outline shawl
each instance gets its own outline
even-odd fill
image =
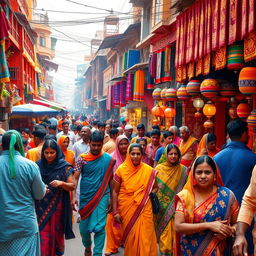
[[[208,156],[213,157],[220,151],[217,147],[214,151],[209,151],[207,148],[207,142],[208,132],[206,135],[205,133],[199,143],[197,153],[197,157],[201,156],[202,155],[206,153],[204,152],[206,152]]]
[[[185,143],[183,142],[185,141],[181,140],[179,148],[182,156],[184,155],[193,144],[193,143],[197,141],[197,139],[191,136],[190,135],[188,139]]]
[[[129,142],[128,138],[124,135],[121,135],[117,137],[116,142],[116,146],[115,150],[112,155],[112,156],[116,161],[116,162],[113,168],[113,172],[115,173],[115,172],[120,165],[124,162],[125,158],[126,157],[123,157],[119,150],[119,144],[122,140],[126,139],[128,142],[129,144]]]

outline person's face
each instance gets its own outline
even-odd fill
[[[34,143],[37,147],[41,142],[40,138],[34,136]]]
[[[206,162],[202,162],[204,163],[198,165],[195,170],[194,175],[194,177],[198,186],[202,188],[209,188],[214,185],[214,184],[216,177],[216,176],[212,168]]]
[[[49,134],[54,135],[56,135],[56,130],[52,129],[49,129]]]
[[[66,138],[63,143],[63,146],[66,150],[68,148],[69,144],[69,138]]]
[[[168,136],[165,140],[164,138],[165,144],[166,145],[167,145],[171,143],[172,143],[173,137],[174,136]]]
[[[94,155],[99,155],[101,151],[103,146],[103,142],[97,142],[91,141],[90,144],[90,152]]]
[[[125,129],[125,134],[127,138],[130,138],[132,134],[133,130],[134,129],[127,129],[126,131]]]
[[[111,127],[110,126],[108,123],[106,126],[105,132],[106,131],[107,134],[111,133],[110,132]]]
[[[184,129],[180,129],[180,135],[181,139],[185,140],[186,141],[188,137],[189,133],[188,135],[188,131],[187,133]]]
[[[64,124],[63,127],[63,132],[67,134],[69,130],[69,125],[68,124]]]
[[[127,148],[128,150],[129,143],[127,139],[123,139],[119,142],[118,147],[118,148],[121,154],[124,155],[127,153]]]
[[[142,158],[142,154],[140,150],[140,149],[135,147],[135,148],[132,149],[130,153],[131,160],[134,166],[136,166],[140,165]]]
[[[137,129],[138,135],[138,137],[144,137],[145,133],[145,130],[143,129]]]
[[[44,156],[48,164],[49,163],[53,163],[55,159],[57,154],[56,150],[53,149],[49,147],[45,149],[44,152]]]
[[[83,140],[86,141],[84,140],[89,140],[91,133],[90,129],[88,128],[82,128],[81,131],[81,135],[80,135]]]
[[[147,146],[145,141],[140,141],[139,143],[141,146],[143,150],[143,153],[145,153],[146,149]]]
[[[216,147],[216,141],[212,141],[207,143],[207,148],[209,151],[213,151]]]
[[[123,135],[123,132],[124,134],[122,127],[121,129],[117,129],[119,130],[118,135],[119,137],[119,135]]]
[[[27,133],[23,131],[22,133],[22,137],[26,138],[24,139],[29,139],[29,134],[27,134]]]
[[[159,145],[160,137],[159,135],[153,135],[152,137],[151,135],[151,140],[153,145],[155,146]]]
[[[174,164],[176,164],[179,160],[178,152],[177,152],[176,148],[172,148],[167,155],[167,161],[168,159],[169,163]]]
[[[105,127],[99,127],[98,129],[103,135],[105,132]]]

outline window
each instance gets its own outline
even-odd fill
[[[162,0],[155,0],[155,23],[156,25],[159,21],[160,23],[161,12]]]
[[[41,36],[40,37],[40,46],[45,47],[45,38]]]
[[[52,37],[51,38],[51,49],[54,50],[55,50],[56,45],[57,41],[57,39]]]

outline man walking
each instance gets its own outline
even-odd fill
[[[24,153],[21,136],[16,130],[10,130],[3,135],[2,142],[3,153],[0,157],[0,203],[1,207],[0,216],[0,255],[18,256],[40,256],[40,251],[39,234],[37,221],[34,206],[34,200],[40,200],[45,196],[46,187],[42,180],[38,166],[33,162],[25,158],[24,157]]]
[[[104,136],[98,131],[92,133],[90,140],[90,149],[89,153],[80,155],[76,162],[74,170],[74,177],[77,182],[81,174],[80,191],[80,197],[79,212],[81,217],[80,228],[80,232],[85,250],[85,256],[91,256],[92,252],[91,248],[92,242],[91,237],[91,233],[94,233],[94,245],[93,256],[102,256],[105,239],[105,228],[107,216],[107,211],[110,191],[109,187],[112,187],[113,172],[112,169],[116,161],[108,154],[102,152]],[[74,192],[73,204],[77,202],[76,196]]]
[[[78,141],[74,144],[73,149],[73,150],[75,154],[75,159],[77,159],[77,158],[80,154],[89,152],[89,145],[91,133],[91,129],[87,126],[83,126],[81,130],[81,140]]]

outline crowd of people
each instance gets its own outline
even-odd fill
[[[228,139],[221,149],[216,147],[216,137],[211,129],[207,131],[200,141],[192,136],[187,126],[180,127],[172,126],[166,131],[161,132],[159,126],[155,125],[147,132],[144,125],[140,124],[134,129],[130,124],[113,121],[102,122],[84,117],[72,119],[64,116],[58,119],[54,118],[46,119],[35,125],[32,132],[27,128],[7,131],[0,136],[1,147],[0,166],[0,220],[0,256],[13,255],[28,256],[49,256],[64,255],[65,239],[75,238],[72,228],[73,222],[78,222],[85,256],[115,255],[120,247],[124,247],[124,256],[143,256],[202,255],[254,255],[254,245],[256,238],[254,227],[254,215],[256,211],[256,155],[246,146],[249,141],[247,123],[239,119],[231,120],[227,126]]]

